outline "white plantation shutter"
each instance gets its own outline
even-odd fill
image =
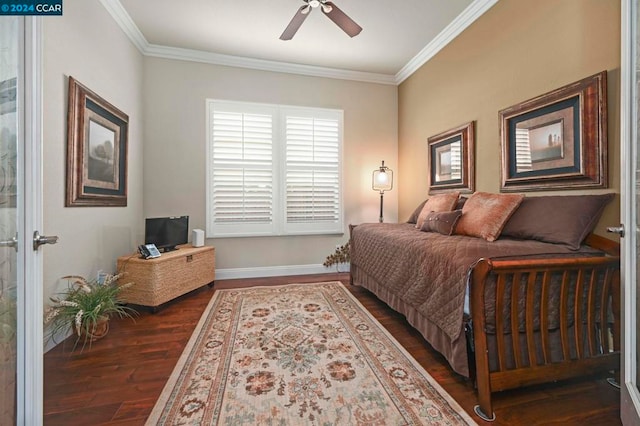
[[[323,112],[292,109],[284,109],[285,148],[285,229],[287,233],[297,233],[305,230],[310,233],[342,232],[340,179],[341,127],[341,114],[334,112]]]
[[[274,182],[273,154],[274,108],[254,106],[250,108],[232,103],[214,102],[209,112],[209,149],[210,175],[208,197],[208,236],[219,236],[243,234],[258,235],[271,235],[274,229],[274,196],[273,192]]]
[[[208,101],[207,210],[207,237],[342,233],[341,174],[342,111],[310,108],[280,107],[273,105],[217,101]]]

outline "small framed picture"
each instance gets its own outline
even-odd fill
[[[602,188],[607,186],[607,168],[606,71],[597,74],[538,97],[499,111],[502,154],[502,170],[501,192],[583,188]]]
[[[66,206],[127,206],[127,156],[128,134],[128,116],[74,79],[69,76],[68,128],[67,159]]]
[[[475,182],[474,169],[474,123],[473,121],[428,138],[429,147],[430,183],[429,193],[432,194],[456,189],[461,192],[470,193],[474,191]]]

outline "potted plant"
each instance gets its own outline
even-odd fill
[[[329,267],[335,264],[338,272],[340,272],[339,267],[340,264],[346,263],[350,262],[350,243],[349,241],[343,245],[337,247],[333,253],[326,257],[325,261],[322,266]]]
[[[81,341],[84,345],[104,337],[107,333],[109,328],[109,320],[111,316],[116,315],[121,318],[126,317],[132,318],[137,312],[123,303],[118,297],[121,290],[133,284],[118,284],[118,280],[123,274],[117,275],[107,275],[101,284],[96,280],[90,281],[80,276],[66,276],[62,278],[68,280],[68,290],[56,297],[49,298],[53,303],[46,315],[45,322],[50,324],[50,337],[55,340],[55,336],[67,333],[71,329],[76,336],[74,347]]]

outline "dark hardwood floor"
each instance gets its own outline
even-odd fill
[[[47,353],[44,359],[44,425],[143,425],[152,409],[208,302],[216,289],[225,288],[341,280],[357,298],[408,351],[459,403],[480,424],[487,424],[474,415],[472,409],[476,402],[476,394],[471,382],[452,372],[445,360],[399,315],[367,291],[359,287],[350,286],[348,274],[320,275],[217,281],[212,289],[206,286],[167,304],[156,315],[142,310],[136,321],[112,319],[109,335],[82,351],[71,352],[73,342],[68,340]],[[494,394],[494,402],[497,419],[493,425],[620,425],[619,391],[607,384],[603,376],[537,386]]]

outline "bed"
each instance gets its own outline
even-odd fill
[[[472,218],[478,206],[485,217],[476,217],[485,229],[487,204],[477,202],[473,194],[461,209],[455,209],[459,221],[446,222],[449,232],[424,232],[425,222],[433,216],[441,218],[440,226],[453,214],[448,206],[443,212],[423,213],[423,223],[380,223],[362,224],[351,228],[351,282],[368,289],[392,308],[403,314],[434,348],[444,355],[454,371],[476,381],[479,404],[475,412],[486,421],[494,418],[490,393],[517,387],[619,369],[619,257],[616,243],[590,233],[611,196],[534,197],[516,202],[499,227],[503,235],[486,238],[456,232],[469,226],[461,222],[465,212]],[[560,205],[566,209],[554,216],[552,225],[545,224],[543,237],[535,233],[535,217]],[[495,198],[495,194],[484,194],[485,200]]]

